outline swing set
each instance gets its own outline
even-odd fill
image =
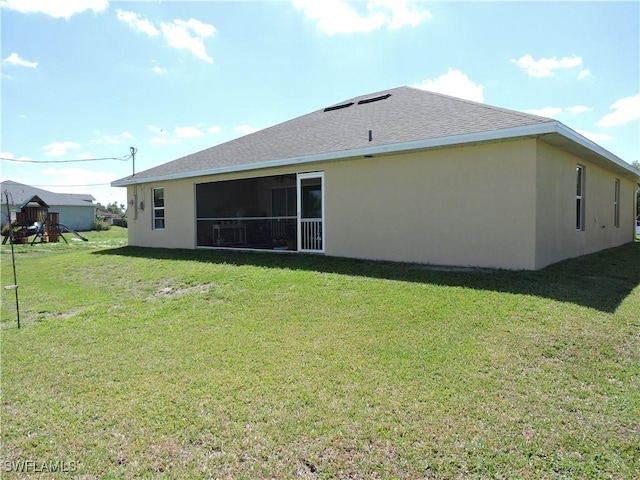
[[[59,223],[59,213],[55,212],[49,212],[49,206],[41,199],[36,194],[31,199],[23,204],[20,211],[16,213],[16,219],[10,224],[10,228],[4,235],[2,243],[5,244],[12,238],[12,242],[16,244],[54,243],[59,242],[60,237],[66,244],[68,242],[62,233],[71,233],[84,241],[89,241],[77,232]]]

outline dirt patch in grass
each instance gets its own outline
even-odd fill
[[[72,309],[64,311],[34,311],[24,308],[24,300],[20,314],[21,325],[25,326],[40,322],[51,320],[66,320],[74,317],[82,313],[85,309]],[[13,328],[17,322],[17,318],[16,314],[3,316],[2,321],[0,323],[1,328]]]
[[[154,294],[146,298],[147,301],[153,301],[165,298],[172,298],[181,297],[187,295],[207,294],[211,289],[212,285],[211,283],[200,284],[189,286],[170,285],[169,282],[163,282],[158,287]]]
[[[37,312],[37,320],[62,320],[70,318],[75,316],[81,313],[85,309],[75,309],[71,310],[57,312],[46,312],[48,311]]]

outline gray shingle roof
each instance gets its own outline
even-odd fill
[[[93,206],[92,201],[95,200],[93,196],[86,194],[66,194],[56,193],[16,182],[9,180],[0,183],[0,190],[2,194],[2,203],[5,203],[4,191],[9,193],[9,200],[15,205],[22,205],[34,196],[38,196],[51,207],[56,206]]]
[[[198,152],[119,180],[113,183],[168,177],[218,168],[230,167],[323,154],[331,152],[346,152],[364,148],[500,130],[542,124],[556,121],[551,119],[465,100],[409,87],[400,87],[350,99],[219,145]]]

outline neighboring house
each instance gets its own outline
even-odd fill
[[[182,248],[234,248],[292,250],[347,257],[458,266],[539,269],[554,262],[630,242],[634,236],[635,188],[640,172],[616,156],[557,121],[407,87],[357,97],[113,182],[112,186],[127,186],[129,243],[136,246]]]
[[[116,213],[103,211],[96,211],[96,219],[106,221],[109,225],[122,226],[126,226],[126,223],[122,216],[122,215]]]
[[[49,212],[59,212],[59,223],[64,225],[73,230],[80,231],[92,230],[95,219],[96,206],[93,202],[95,197],[85,194],[60,194],[8,180],[0,183],[0,192],[2,196],[2,203],[0,213],[2,227],[8,223],[5,190],[9,196],[9,209],[11,213],[11,220],[15,219],[15,212],[17,212],[35,196],[43,200],[49,206]]]

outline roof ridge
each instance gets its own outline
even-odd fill
[[[398,87],[394,87],[378,91],[360,95],[333,103],[325,108],[330,108],[352,102],[355,104],[359,101],[384,95],[389,94],[393,94],[394,92],[404,88],[409,88],[405,86],[400,86]],[[309,113],[315,113],[315,111]]]
[[[80,202],[86,203],[96,200],[91,193],[75,193],[65,192],[61,193],[55,192],[31,185],[21,183],[8,179],[1,182],[0,183],[3,189],[7,189],[12,195],[16,192],[21,192],[23,195],[30,196],[36,195],[40,197],[47,197],[47,203],[52,203],[56,199],[59,201],[72,202],[67,204],[72,206],[74,201],[76,205],[80,205]],[[2,200],[4,203],[4,195]],[[88,197],[92,197],[90,201]]]
[[[459,97],[429,90],[420,89],[416,87],[406,86],[407,89],[422,91],[436,96],[440,96],[463,102],[480,107],[483,107],[490,110],[517,115],[519,117],[547,122],[553,122],[558,120],[547,117],[531,114],[517,110],[496,106]]]

